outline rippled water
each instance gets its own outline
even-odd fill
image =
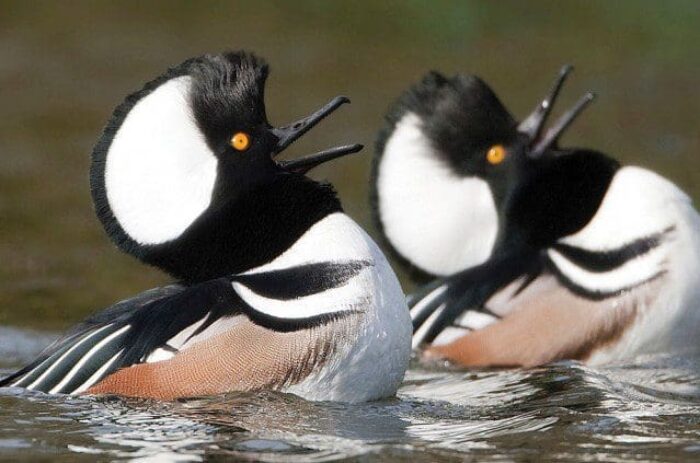
[[[463,371],[414,365],[395,399],[356,405],[308,402],[295,396],[275,393],[236,394],[166,403],[130,399],[53,396],[11,388],[0,389],[0,460],[27,461],[43,457],[56,461],[207,461],[234,457],[246,460],[279,461],[326,461],[365,456],[377,461],[452,461],[459,458],[480,461],[534,460],[539,461],[700,461],[700,358],[680,357],[648,357],[631,365],[594,369],[569,361],[531,370]],[[30,359],[52,336],[34,332],[2,329],[0,351],[2,374],[10,371],[9,367]]]

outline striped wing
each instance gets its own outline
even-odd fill
[[[473,329],[488,321],[476,314],[485,314],[488,319],[496,316],[483,307],[486,301],[499,291],[511,283],[524,277],[526,282],[532,279],[531,275],[537,275],[541,270],[541,260],[538,253],[510,253],[493,257],[483,264],[463,271],[448,277],[437,279],[419,291],[417,295],[408,298],[408,302],[414,329],[413,342],[414,348],[424,343],[431,343],[444,331],[452,328],[465,329]],[[479,321],[474,321],[475,317],[479,317]]]
[[[12,375],[0,381],[0,386],[12,386],[50,393],[81,393],[117,370],[141,363],[149,363],[170,358],[193,343],[229,327],[243,316],[260,326],[277,332],[289,332],[320,325],[353,312],[352,306],[347,304],[334,311],[328,310],[301,317],[288,317],[269,312],[264,306],[256,306],[259,301],[293,302],[307,299],[352,284],[351,280],[370,264],[364,261],[310,264],[287,269],[241,275],[213,280],[187,287],[175,285],[148,291],[129,300],[123,301],[87,319],[45,350],[34,362]],[[240,293],[243,289],[255,296],[250,304],[251,297],[243,298]]]
[[[553,275],[561,286],[572,294],[593,302],[613,298],[653,281],[665,274],[665,255],[662,244],[675,231],[673,226],[654,234],[635,240],[618,248],[594,251],[559,243],[539,253],[520,253],[500,254],[481,265],[429,284],[408,300],[414,327],[413,344],[414,348],[424,343],[443,343],[497,321],[501,317],[484,307],[485,303],[513,282],[519,286],[508,297],[515,298],[539,276],[545,273]]]

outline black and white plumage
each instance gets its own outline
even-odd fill
[[[361,314],[365,309],[366,300],[361,299],[341,310],[311,315],[301,318],[285,318],[266,312],[264,307],[259,310],[247,303],[234,287],[239,284],[254,295],[284,302],[307,297],[341,287],[371,264],[366,261],[351,261],[343,263],[329,263],[309,264],[283,270],[242,274],[208,281],[189,286],[174,285],[148,291],[134,298],[123,301],[86,320],[48,348],[34,362],[5,380],[13,386],[54,393],[81,393],[112,373],[132,365],[171,358],[181,349],[187,348],[194,341],[212,335],[213,324],[236,324],[236,316],[243,316],[264,328],[278,332],[291,332],[318,327],[343,318]],[[346,301],[339,301],[339,307]]]
[[[410,321],[401,289],[385,258],[365,232],[343,212],[332,186],[310,180],[304,173],[315,165],[360,150],[360,145],[340,146],[291,161],[276,161],[274,157],[348,100],[339,96],[309,117],[285,127],[271,127],[266,118],[263,93],[269,67],[260,59],[244,51],[189,59],[152,81],[119,105],[92,153],[91,184],[96,212],[108,235],[121,250],[176,277],[180,283],[148,291],[93,315],[43,352],[33,363],[0,382],[0,386],[13,386],[51,393],[115,394],[166,399],[265,388],[282,390],[319,400],[364,401],[393,395],[402,378],[410,355]]]
[[[587,94],[546,131],[544,125],[570,68],[564,67],[549,94],[528,118],[518,124],[483,81],[475,77],[459,76],[449,79],[433,72],[402,96],[387,115],[387,127],[380,133],[374,165],[373,198],[375,216],[386,240],[414,269],[440,277],[408,298],[414,326],[413,347],[425,346],[429,355],[444,357],[466,365],[534,365],[561,358],[573,358],[599,364],[647,351],[696,348],[693,338],[700,332],[700,312],[693,303],[700,294],[700,220],[688,197],[673,184],[646,169],[620,166],[614,159],[592,150],[560,148],[556,141],[593,97]]]
[[[480,153],[496,143],[512,141],[515,122],[486,83],[475,77],[460,76],[450,79],[432,71],[418,84],[402,95],[389,111],[386,125],[378,137],[372,171],[371,196],[375,221],[389,247],[419,275],[445,275],[481,263],[487,259],[495,242],[499,226],[497,201],[504,196],[505,175],[491,175],[482,156],[469,156],[470,152]]]

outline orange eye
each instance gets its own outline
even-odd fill
[[[505,148],[501,145],[493,145],[488,151],[486,155],[486,159],[490,164],[495,165],[499,164],[504,161],[506,156],[506,152]]]
[[[239,151],[244,151],[248,148],[250,144],[250,140],[249,135],[243,132],[238,132],[232,137],[230,141],[230,145],[235,149]]]

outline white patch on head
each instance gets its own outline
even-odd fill
[[[399,253],[421,269],[436,275],[448,275],[483,262],[490,256],[498,231],[498,218],[493,196],[487,183],[477,177],[461,177],[441,158],[422,131],[419,117],[409,112],[396,125],[395,130],[386,143],[383,156],[378,167],[377,187],[379,214],[386,236]]]
[[[177,238],[206,210],[210,203],[217,172],[217,159],[207,145],[204,136],[197,126],[188,99],[192,79],[186,76],[170,80],[139,101],[129,112],[115,136],[107,154],[105,174],[105,184],[108,201],[116,219],[127,234],[140,244],[158,244]]]

